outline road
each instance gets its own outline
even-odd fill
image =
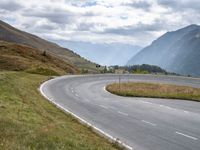
[[[110,83],[118,82],[119,75],[80,75],[75,76],[67,76],[59,77],[44,83],[40,89],[44,95],[60,106],[66,109],[108,134],[118,138],[134,149],[139,150],[200,150],[200,103],[196,102],[180,100],[170,100],[146,98],[130,98],[117,96],[110,93],[105,90],[105,86]],[[185,85],[200,88],[200,79],[196,79],[180,77],[166,76],[140,75],[121,75],[121,81],[133,81],[141,82],[139,81],[152,82],[167,83],[179,85]]]

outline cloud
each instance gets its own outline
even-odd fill
[[[77,30],[80,31],[91,31],[93,27],[94,29],[95,25],[94,23],[81,23],[77,25]]]
[[[153,4],[149,1],[141,0],[143,1],[131,1],[123,4],[123,5],[131,7],[138,9],[140,9],[149,10],[152,5]]]
[[[166,25],[165,27],[163,26],[164,22],[163,20],[155,20],[155,22],[151,24],[145,24],[141,22],[138,23],[138,24],[131,26],[126,26],[119,28],[109,28],[102,32],[103,34],[107,33],[116,34],[126,35],[130,35],[134,36],[140,34],[140,33],[149,32],[159,31],[165,29]]]
[[[36,34],[50,40],[53,39],[59,40],[82,41],[96,43],[110,43],[114,42],[125,43],[129,43],[143,46],[150,43],[165,32],[174,30],[192,24],[199,24],[200,16],[200,5],[199,0],[92,0],[94,1],[88,0],[47,0],[43,1],[39,0],[0,0],[0,19],[1,19],[22,30]]]
[[[21,5],[15,1],[7,0],[8,1],[4,0],[2,0],[0,1],[1,5],[0,3],[0,8],[1,10],[10,11],[8,12],[12,11],[16,11],[23,8],[22,5]]]
[[[200,9],[200,5],[199,0],[178,0],[180,1],[176,0],[157,0],[157,2],[158,4],[163,6],[166,7],[173,9],[173,11],[184,11],[191,10],[195,10],[199,11]]]
[[[158,4],[161,5],[165,6],[166,7],[177,7],[178,5],[178,1],[174,0],[157,0]]]
[[[37,11],[33,10],[26,10],[28,11],[23,14],[23,15],[27,17],[35,17],[48,19],[49,21],[59,24],[66,24],[72,22],[73,22],[73,18],[74,18],[76,14],[72,12],[66,10],[62,10],[56,9],[52,10],[48,8],[43,8],[45,9]]]

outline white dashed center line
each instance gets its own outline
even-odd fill
[[[198,138],[192,136],[179,132],[175,132],[176,134],[181,135],[188,138],[195,140],[198,140]]]
[[[157,126],[157,125],[148,121],[144,120],[142,120],[142,122],[148,124],[152,126]]]

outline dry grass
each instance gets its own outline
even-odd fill
[[[106,87],[107,90],[112,93],[115,94],[122,96],[139,97],[143,97],[160,98],[179,99],[192,100],[196,101],[200,101],[200,89],[186,86],[180,86],[165,84],[144,83],[135,83],[131,82],[129,83],[121,83],[120,85],[117,83],[111,84]]]
[[[36,49],[26,46],[13,43],[5,42],[0,41],[0,71],[4,70],[17,71],[26,71],[32,73],[47,75],[61,75],[65,74],[70,73],[74,74],[79,72],[77,68],[70,64],[65,62],[62,60],[52,55],[47,52],[45,55],[40,51]]]

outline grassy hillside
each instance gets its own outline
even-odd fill
[[[74,118],[69,115],[64,113],[57,108],[42,97],[37,90],[38,87],[42,81],[47,79],[47,76],[36,75],[27,73],[17,72],[0,72],[0,139],[0,149],[11,150],[15,149],[18,150],[40,149],[57,150],[55,149],[64,150],[111,150],[120,149],[113,145],[109,143],[104,139],[98,136],[86,127],[78,123]]]
[[[69,73],[75,74],[73,73],[78,73],[79,71],[77,68],[70,64],[65,62],[62,60],[56,57],[51,55],[47,52],[42,52],[36,49],[23,45],[12,43],[1,41],[0,42],[0,71],[4,70],[19,71],[24,71],[28,72],[33,73],[48,75],[61,75]]]
[[[97,69],[95,64],[81,57],[72,51],[66,48],[63,48],[54,43],[48,41],[29,33],[22,31],[19,30],[0,20],[0,40],[4,41],[13,42],[20,44],[24,44],[30,47],[40,50],[41,52],[45,50],[46,51],[57,57],[61,58],[66,62],[74,65],[80,69],[80,70],[85,69],[92,73],[98,73],[98,69]]]

